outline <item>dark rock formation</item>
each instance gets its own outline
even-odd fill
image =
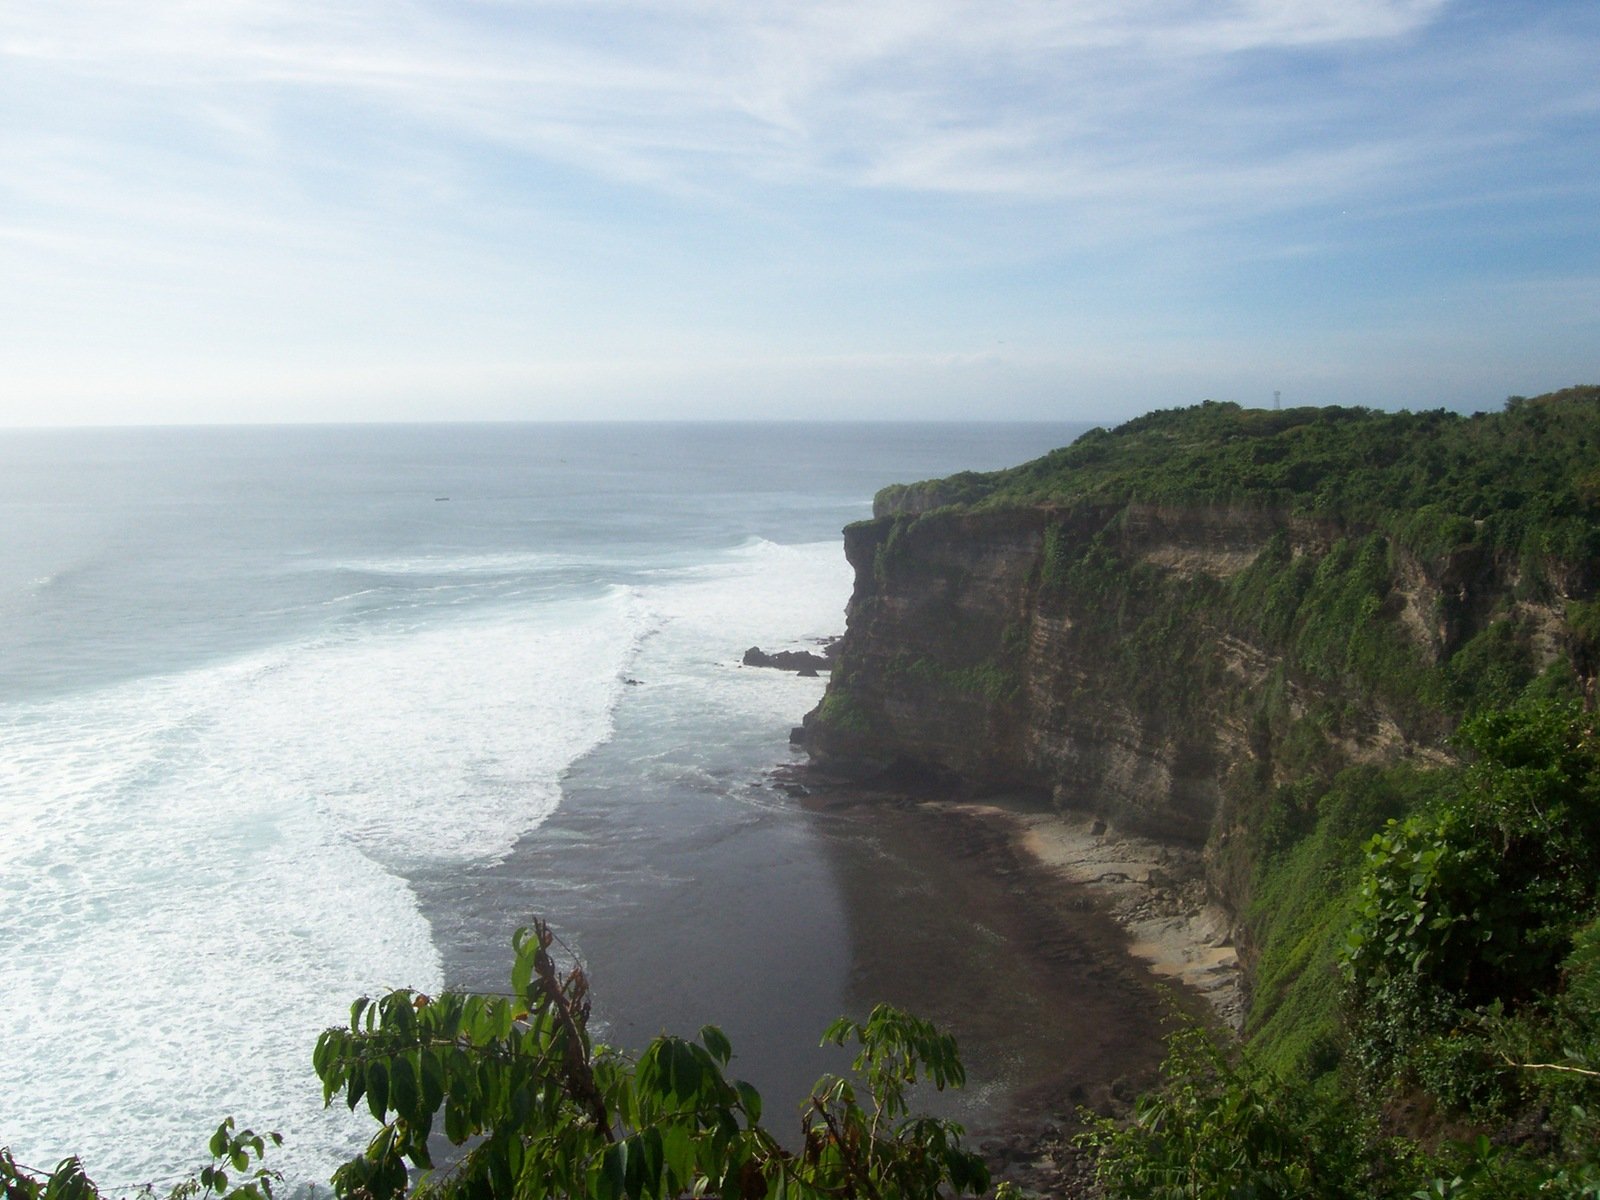
[[[808,651],[780,651],[769,655],[756,646],[745,650],[741,665],[795,671],[801,676],[814,677],[831,669],[831,658]]]

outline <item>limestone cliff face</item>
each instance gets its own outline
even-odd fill
[[[806,720],[806,745],[818,763],[846,770],[896,766],[946,775],[977,791],[1024,789],[1050,793],[1060,806],[1091,812],[1135,832],[1196,845],[1226,832],[1228,781],[1250,771],[1267,778],[1283,771],[1291,739],[1302,770],[1307,736],[1320,739],[1315,753],[1325,764],[1443,757],[1451,721],[1443,710],[1402,702],[1359,674],[1312,669],[1294,639],[1311,618],[1257,619],[1246,583],[1257,580],[1263,611],[1290,581],[1312,597],[1325,561],[1344,562],[1364,530],[1263,509],[1125,505],[1027,506],[991,512],[936,508],[940,495],[929,487],[881,494],[876,518],[846,529],[845,550],[856,574],[846,633],[826,698]],[[1361,619],[1426,671],[1496,621],[1514,618],[1523,647],[1537,668],[1567,653],[1560,595],[1518,600],[1513,566],[1466,551],[1425,562],[1392,543],[1385,548],[1385,581],[1363,608]]]
[[[1026,512],[910,522],[880,519],[846,529],[845,552],[856,572],[844,645],[850,647],[848,660],[837,663],[824,702],[807,719],[807,745],[814,757],[848,765],[914,765],[956,775],[983,786],[1039,785],[1039,779],[1026,766],[1027,721],[1014,693],[1013,675],[1025,658],[1018,631],[1025,630],[1030,583],[1045,532],[1042,513]]]

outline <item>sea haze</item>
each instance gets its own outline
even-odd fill
[[[805,1086],[818,1060],[799,1050],[843,1004],[851,922],[814,820],[763,782],[823,682],[737,665],[745,647],[792,648],[841,632],[851,580],[838,535],[883,484],[1020,462],[1072,439],[1082,425],[635,425],[95,429],[0,433],[0,1004],[0,1141],[35,1168],[77,1152],[103,1184],[162,1182],[192,1167],[221,1116],[286,1135],[277,1163],[295,1181],[315,1180],[363,1144],[371,1125],[322,1108],[309,1053],[318,1030],[342,1020],[353,997],[393,987],[503,987],[511,931],[536,912],[550,916],[593,971],[603,1032],[626,1045],[715,1019],[735,1038],[739,1070],[765,1090]]]

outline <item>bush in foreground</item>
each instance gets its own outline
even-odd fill
[[[698,1040],[659,1036],[635,1059],[590,1039],[588,985],[581,969],[559,970],[550,952],[555,937],[546,923],[517,932],[510,996],[446,993],[434,998],[406,990],[353,1004],[349,1025],[323,1032],[312,1056],[328,1104],[339,1096],[353,1111],[363,1103],[379,1127],[365,1150],[336,1170],[331,1183],[340,1200],[387,1200],[406,1195],[467,1200],[541,1200],[560,1197],[631,1200],[713,1195],[729,1200],[911,1200],[986,1190],[990,1177],[980,1157],[960,1147],[961,1127],[951,1122],[910,1114],[906,1091],[921,1078],[941,1089],[965,1081],[954,1039],[904,1012],[880,1004],[864,1023],[842,1018],[825,1031],[824,1042],[857,1047],[850,1077],[824,1076],[803,1107],[800,1150],[786,1150],[762,1122],[763,1102],[753,1086],[727,1077],[732,1046],[716,1027],[702,1028]],[[236,1134],[230,1119],[212,1140],[213,1164],[171,1193],[171,1200],[272,1200],[273,1173],[259,1165],[267,1141],[248,1130]],[[76,1158],[47,1175],[27,1170],[0,1150],[0,1193],[8,1200],[101,1200]],[[438,1170],[432,1160],[440,1132],[460,1152]]]

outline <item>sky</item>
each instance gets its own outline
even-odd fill
[[[990,419],[1106,421],[1206,399],[1470,410],[1600,377],[1600,5],[1593,0],[600,0],[5,0],[0,6],[0,426],[223,422],[604,419]]]

